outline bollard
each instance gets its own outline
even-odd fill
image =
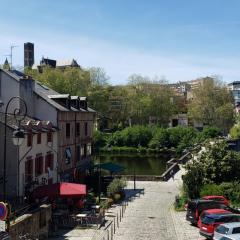
[[[111,240],[113,240],[113,225],[111,223]]]
[[[109,240],[109,229],[107,229],[107,240]]]
[[[118,212],[117,215],[117,226],[119,229],[119,223]]]
[[[114,235],[116,231],[116,230],[115,217],[114,218]]]
[[[119,213],[120,219],[120,223],[121,221],[121,216],[122,218],[121,209],[120,207],[120,215]]]

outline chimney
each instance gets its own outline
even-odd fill
[[[35,82],[32,78],[28,76],[25,76],[20,78],[20,97],[23,98],[27,106],[27,112],[28,116],[33,117],[34,117],[35,113],[34,104],[34,98]],[[24,106],[22,105],[21,104],[20,109],[24,111]]]

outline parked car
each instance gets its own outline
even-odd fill
[[[210,195],[209,196],[205,196],[199,199],[211,200],[216,201],[229,206],[230,204],[229,200],[227,200],[224,196]],[[184,209],[187,210],[188,204],[187,202],[184,206]]]
[[[214,214],[210,215],[206,215],[202,220],[201,226],[200,229],[200,234],[205,237],[209,239],[212,239],[215,229],[221,224],[226,223],[236,222],[240,222],[240,215],[238,214]]]
[[[226,205],[229,205],[230,204],[229,200],[224,197],[225,196],[209,195],[211,196],[206,196],[202,197],[202,199],[211,200],[217,201],[222,203]]]
[[[240,240],[240,234],[234,234],[232,235],[224,236],[219,239],[220,240]]]
[[[217,227],[214,232],[214,236],[213,238],[214,240],[218,240],[222,238],[220,237],[227,236],[233,234],[240,234],[240,222],[234,222],[230,223],[222,224]]]
[[[202,220],[206,215],[219,214],[231,214],[233,213],[229,211],[224,209],[208,209],[206,210],[205,210],[201,213],[199,218],[198,221],[197,225],[200,229],[202,221]]]
[[[190,200],[188,203],[186,216],[186,220],[190,222],[196,226],[200,215],[202,212],[203,211],[209,209],[223,209],[228,210],[229,207],[219,202],[218,202],[211,200],[198,199],[196,200]]]

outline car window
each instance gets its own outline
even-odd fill
[[[215,222],[215,219],[208,216],[205,216],[202,221],[202,223],[207,225],[212,224]]]
[[[218,209],[216,208],[220,209],[218,208],[222,209],[223,208],[221,204],[214,202],[210,202],[208,203],[204,203],[200,205],[199,205],[198,209],[201,213],[203,210],[210,209],[216,209],[214,208]]]
[[[214,197],[216,198],[212,198],[212,200],[219,201],[225,201],[223,199],[219,197]]]
[[[223,234],[227,234],[229,230],[230,229],[224,226],[220,226],[222,225],[218,226],[216,229],[216,232]]]
[[[240,227],[235,227],[234,229],[233,227],[232,234],[235,234],[240,233]]]
[[[192,201],[188,202],[188,209],[195,210],[196,208],[196,202],[190,202]]]

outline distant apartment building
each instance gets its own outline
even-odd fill
[[[68,94],[60,94],[37,81],[32,79],[20,72],[16,71],[7,71],[0,68],[0,100],[3,104],[0,110],[4,111],[7,103],[12,96],[21,96],[27,104],[28,110],[27,115],[32,118],[51,122],[53,127],[60,130],[57,133],[57,151],[58,171],[61,181],[79,181],[83,178],[90,163],[91,150],[93,126],[95,115],[95,111],[88,106],[87,97],[71,96]],[[18,102],[13,106],[9,106],[9,111],[13,110],[20,103]]]
[[[228,84],[228,86],[227,86],[229,91],[232,93],[234,100],[235,109],[238,114],[240,111],[240,81],[235,81],[233,82]]]

